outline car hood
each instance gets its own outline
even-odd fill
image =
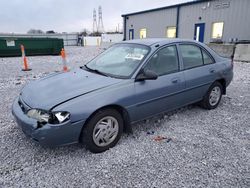
[[[20,95],[22,99],[26,104],[32,108],[36,108],[48,110],[59,104],[72,99],[73,98],[77,97],[100,89],[105,88],[118,83],[122,81],[121,79],[112,78],[89,72],[80,68],[66,73],[57,73],[51,74],[45,77],[32,82],[26,85],[23,89]]]

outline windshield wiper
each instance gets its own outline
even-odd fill
[[[96,69],[89,68],[87,65],[84,65],[84,66],[88,71],[96,73],[107,77],[111,77],[109,75]],[[84,67],[79,67],[82,68]]]

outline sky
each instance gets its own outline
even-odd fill
[[[53,30],[57,32],[79,32],[86,28],[87,30],[92,31],[93,15],[93,9],[98,10],[98,5],[102,6],[103,18],[104,27],[105,31],[115,31],[119,24],[120,30],[122,27],[122,20],[121,15],[123,14],[171,5],[186,2],[192,0],[87,0],[16,0],[0,0],[0,33],[26,33],[30,29],[40,29],[44,31]]]

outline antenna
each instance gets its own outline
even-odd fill
[[[95,8],[93,11],[93,33],[97,32],[98,29],[97,26],[96,11]]]
[[[100,6],[99,5],[98,12],[99,17],[98,22],[98,26],[97,31],[100,33],[104,33],[104,28],[102,16],[102,7]]]

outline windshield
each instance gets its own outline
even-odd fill
[[[149,51],[149,47],[143,45],[135,44],[115,44],[87,64],[87,68],[112,76],[117,77],[123,78],[127,78],[131,76],[146,56],[147,55]]]

